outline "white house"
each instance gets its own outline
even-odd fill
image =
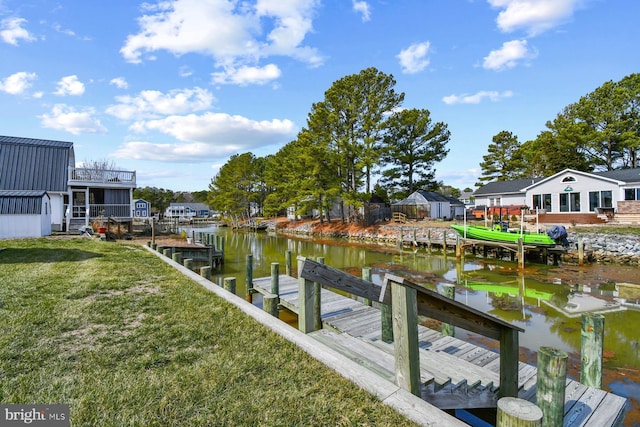
[[[545,178],[523,179],[510,181],[489,183],[475,192],[475,201],[477,206],[498,206],[523,205],[549,213],[600,213],[609,212],[632,213],[640,213],[640,194],[640,168],[597,172],[585,172],[567,169]]]

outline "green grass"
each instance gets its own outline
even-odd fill
[[[0,307],[0,403],[70,404],[72,426],[298,426],[409,425],[408,420],[312,358],[295,346],[242,313],[235,307],[186,278],[138,245],[74,238],[0,241]]]
[[[598,233],[602,234],[625,235],[640,235],[640,227],[638,226],[618,225],[620,226],[599,226],[578,225],[571,227],[570,232],[581,233]]]

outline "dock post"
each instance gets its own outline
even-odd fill
[[[431,252],[431,245],[432,247],[431,240],[431,231],[429,228],[427,235],[427,247],[429,252]]]
[[[368,282],[372,282],[372,277],[371,268],[369,267],[363,267],[362,270],[362,279]],[[370,299],[364,298],[363,303],[368,306],[372,306],[372,302]]]
[[[498,400],[497,405],[497,416],[496,427],[538,427],[542,426],[542,419],[543,415],[541,409],[533,403],[523,399],[512,397],[505,397]]]
[[[273,294],[263,295],[263,310],[275,317],[279,319],[278,303],[279,297]]]
[[[443,247],[442,245],[443,254],[445,254],[446,256],[447,250],[447,235],[446,231],[443,231]]]
[[[292,254],[291,250],[287,250],[285,253],[285,273],[286,275],[291,277],[292,275]]]
[[[322,287],[320,283],[314,282],[313,304],[314,320],[314,330],[318,330],[322,329],[321,308],[321,291]],[[317,262],[324,265],[325,261],[324,257],[318,257]]]
[[[180,252],[176,252],[172,254],[172,260],[180,264],[182,263],[182,253]]]
[[[297,263],[299,299],[298,329],[305,334],[314,331],[315,324],[314,301],[315,285],[313,281],[306,279],[302,277],[302,271],[305,258],[299,256],[297,259]]]
[[[271,293],[277,295],[279,295],[279,263],[271,263]]]
[[[583,239],[584,238],[580,237],[578,239],[578,248],[577,246],[578,252],[578,263],[579,265],[583,265],[584,263],[584,244]]]
[[[602,368],[603,350],[604,328],[604,316],[591,313],[582,314],[581,347],[581,371],[580,382],[584,385],[600,389],[602,385]]]
[[[395,372],[397,385],[417,396],[421,396],[419,352],[417,326],[417,291],[398,283],[392,282],[392,294],[393,328],[396,339],[394,342],[395,356]]]
[[[184,267],[185,267],[190,270],[193,270],[193,259],[187,258],[188,259],[184,259],[183,262]]]
[[[460,261],[461,259],[461,249],[460,240],[460,236],[456,236],[456,243],[455,252],[456,260]]]
[[[404,245],[403,240],[404,231],[402,226],[400,226],[400,233],[398,241],[399,243],[399,247],[402,249]]]
[[[518,248],[518,268],[523,269],[525,265],[525,254],[524,243],[522,238],[518,238],[517,242]]]
[[[455,291],[456,287],[452,284],[443,284],[441,292],[442,295],[455,301]],[[451,336],[451,337],[455,336],[455,326],[447,323],[442,323],[441,331],[442,335],[447,336]]]
[[[245,289],[246,289],[245,296],[245,300],[248,302],[252,302],[253,284],[253,275],[252,258],[252,254],[246,254],[246,276]]]
[[[223,279],[223,288],[228,291],[235,295],[236,291],[236,278],[234,277],[228,277]]]
[[[413,245],[417,247],[418,246],[417,241],[417,232],[415,227],[413,230]]]
[[[211,266],[204,266],[200,268],[200,275],[203,277],[208,280],[211,280]]]
[[[566,382],[567,363],[568,355],[561,350],[550,347],[540,347],[538,351],[537,362],[537,378],[536,401],[543,413],[543,426],[562,426],[564,417],[565,392]]]
[[[172,256],[172,250],[170,248],[166,248],[164,249],[163,250],[163,255],[169,258]]]

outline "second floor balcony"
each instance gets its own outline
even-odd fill
[[[90,185],[108,187],[119,187],[134,188],[136,185],[136,171],[130,171],[110,170],[102,169],[80,168],[71,168],[70,166],[68,180],[69,185],[82,186],[86,186]]]

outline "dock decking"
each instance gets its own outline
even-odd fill
[[[497,391],[500,386],[499,357],[497,353],[419,325],[418,330],[422,391],[423,399],[442,409],[496,407]],[[393,345],[381,341],[381,314],[378,308],[367,305],[360,301],[322,288],[321,293],[321,315],[323,329],[308,334],[355,361],[380,377],[391,381],[395,381]],[[620,425],[623,417],[626,399],[599,389],[588,387],[568,378],[565,393],[564,426],[587,426],[596,427]],[[536,393],[537,370],[535,366],[519,362],[518,379],[518,397],[535,403]],[[281,306],[297,314],[299,305],[298,290],[298,279],[285,275],[279,275],[279,297]],[[271,294],[271,277],[253,279],[253,289],[263,294]],[[456,390],[456,394],[447,392]]]

